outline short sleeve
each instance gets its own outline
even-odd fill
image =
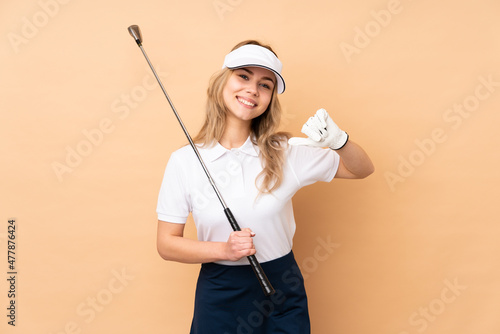
[[[288,162],[297,179],[300,187],[303,187],[314,183],[318,181],[329,182],[333,179],[338,170],[340,158],[338,154],[332,150],[308,146],[289,146],[288,155]]]
[[[185,224],[188,216],[191,210],[190,197],[187,190],[188,184],[187,185],[188,179],[182,166],[182,160],[179,156],[180,152],[176,150],[171,156],[167,164],[159,194],[157,206],[157,210],[158,220],[174,223]]]

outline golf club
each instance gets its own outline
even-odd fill
[[[132,25],[128,27],[129,33],[134,39],[141,50],[149,65],[172,109],[178,121],[197,157],[204,171],[222,206],[229,223],[234,231],[242,231],[229,208],[227,206],[223,198],[200,155],[198,150],[176,110],[163,85],[147,55],[142,45],[142,36],[138,25]],[[254,254],[247,257],[254,272],[266,296],[273,295],[275,291],[264,272]]]

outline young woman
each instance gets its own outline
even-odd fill
[[[225,58],[222,69],[213,76],[209,85],[204,126],[194,140],[223,197],[243,230],[234,233],[191,147],[186,146],[172,153],[166,169],[158,200],[158,252],[165,260],[202,264],[196,290],[195,305],[191,333],[221,334],[248,333],[311,333],[307,302],[303,279],[292,252],[292,243],[295,227],[291,198],[300,188],[318,181],[330,182],[333,178],[364,178],[373,172],[373,165],[364,150],[352,141],[331,119],[325,110],[321,109],[307,121],[302,130],[309,138],[291,138],[285,133],[277,132],[282,111],[277,96],[285,91],[285,83],[281,73],[282,65],[271,48],[256,41],[245,41],[235,46]],[[246,257],[254,253],[277,293],[271,296],[265,297]],[[191,212],[196,225],[199,240],[183,238],[184,223]]]

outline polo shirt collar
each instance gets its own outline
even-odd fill
[[[253,144],[250,135],[245,142],[241,147],[230,150],[224,147],[217,142],[215,145],[206,149],[205,154],[206,158],[211,162],[212,162],[223,156],[226,153],[230,151],[238,151],[246,154],[250,156],[258,157],[260,152],[258,146]]]

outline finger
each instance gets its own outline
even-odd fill
[[[327,121],[328,115],[328,114],[325,109],[320,109],[316,112],[315,117],[320,124],[321,128],[326,128],[327,124],[326,119]]]
[[[315,116],[311,118],[307,125],[320,135],[321,138],[324,139],[328,136],[327,125],[326,121],[320,116],[316,115]]]
[[[293,137],[288,140],[288,143],[291,145],[297,146],[301,145],[306,146],[318,146],[318,142],[316,142],[309,138]]]
[[[251,243],[247,243],[238,245],[239,251],[244,251],[248,250],[255,249],[255,248],[254,244],[250,242]]]
[[[246,256],[250,256],[256,254],[256,252],[255,248],[245,248],[247,249],[242,249],[240,250],[236,249],[232,249],[230,252],[229,257],[230,261],[237,261]]]
[[[253,239],[250,237],[241,237],[237,239],[236,242],[237,243],[241,245],[246,245],[253,244]]]
[[[313,121],[308,121],[308,123],[304,124],[302,128],[301,132],[308,136],[308,137],[314,141],[318,142],[322,140],[322,138],[318,131],[317,127],[313,124]]]
[[[239,255],[242,257],[249,256],[256,254],[256,250],[254,249],[248,249],[243,251],[242,252],[241,250]]]
[[[240,231],[245,232],[251,233],[250,234],[251,237],[255,236],[255,234],[250,228],[245,228]]]
[[[244,252],[248,250],[255,249],[255,247],[251,239],[247,242],[241,243],[234,243],[232,247],[234,251],[239,252]]]
[[[238,245],[238,249],[241,251],[247,250],[250,249],[255,249],[255,245],[254,247],[253,243],[244,243],[246,244],[242,244]]]
[[[250,237],[236,237],[229,240],[228,241],[228,245],[233,249],[236,251],[244,250],[245,249],[254,248],[253,241],[254,240]]]
[[[319,109],[318,109],[316,113],[316,116],[326,122],[327,117],[328,119],[328,114],[326,110],[323,108]]]

